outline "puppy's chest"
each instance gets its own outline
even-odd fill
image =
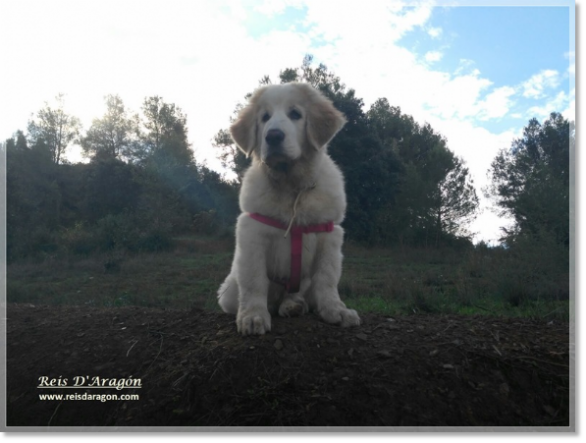
[[[285,239],[282,232],[278,235],[272,236],[269,243],[267,254],[267,271],[270,278],[288,278],[290,274],[291,264],[291,233]],[[317,234],[311,233],[306,234],[302,234],[302,276],[306,276],[310,274],[312,266],[318,250],[319,244],[319,239]]]
[[[334,220],[337,215],[331,206],[331,199],[320,191],[316,190],[303,191],[301,194],[289,195],[285,196],[281,195],[277,195],[271,196],[270,212],[285,223],[289,223],[295,213],[295,224],[300,225],[309,225]]]

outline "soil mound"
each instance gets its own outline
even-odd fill
[[[569,324],[516,319],[435,315],[421,315],[392,318],[366,313],[360,327],[345,329],[325,324],[312,315],[294,319],[273,318],[273,332],[261,337],[242,337],[237,334],[233,316],[200,310],[182,311],[135,307],[113,308],[57,307],[8,304],[7,318],[7,426],[436,426],[569,426]],[[139,400],[40,400],[40,394],[103,395],[139,395]],[[115,383],[138,383],[142,384],[116,389]],[[74,387],[75,377],[87,377],[82,385]]]

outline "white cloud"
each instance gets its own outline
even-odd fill
[[[433,27],[432,27],[428,29],[427,33],[433,38],[437,38],[442,35],[442,31],[443,32],[441,28]]]
[[[575,106],[573,102],[574,100],[564,91],[560,91],[556,96],[546,102],[541,106],[534,106],[530,108],[527,112],[528,117],[531,118],[536,117],[534,118],[543,119],[549,117],[550,113],[555,112],[564,112],[569,113],[570,105],[573,110]]]
[[[282,13],[288,6],[298,6],[300,2],[293,0],[266,0],[254,8],[254,9],[269,18],[271,18],[278,14]]]
[[[494,212],[494,207],[488,202],[482,200],[480,207],[480,213],[476,219],[470,225],[469,231],[474,234],[473,240],[475,243],[483,240],[487,243],[494,246],[500,244],[499,239],[504,235],[503,228],[510,229],[514,226],[514,219],[506,217],[501,217]]]
[[[568,59],[569,61],[568,74],[573,77],[575,76],[575,52],[573,51],[569,51],[564,54],[564,57]]]
[[[439,51],[429,51],[424,55],[424,59],[429,63],[433,63],[439,61],[443,58],[443,53]]]
[[[415,7],[405,8],[401,2],[373,2],[369,1],[357,3],[353,2],[309,1],[305,4],[308,9],[307,22],[314,27],[313,32],[327,41],[332,42],[336,40],[342,41],[346,44],[352,44],[357,47],[369,47],[374,45],[394,43],[410,30],[425,24],[431,15],[433,2],[421,2]],[[363,19],[357,22],[357,17]],[[347,24],[354,23],[353,27]]]
[[[542,70],[542,71],[534,75],[522,84],[523,90],[523,96],[527,98],[539,99],[545,97],[545,90],[557,87],[560,82],[560,74],[555,70]]]
[[[469,75],[451,76],[445,75],[441,77],[441,81],[436,84],[427,84],[424,78],[421,85],[427,93],[427,97],[425,104],[431,113],[445,119],[453,119],[464,120],[478,115],[481,105],[480,100],[482,95],[489,87],[493,83],[489,80],[481,77],[479,71],[475,71]],[[435,79],[432,76],[430,80]]]
[[[479,116],[480,120],[486,120],[503,117],[507,115],[513,103],[511,98],[516,92],[514,88],[508,86],[504,86],[496,89],[486,96],[485,100],[480,105],[480,111]]]
[[[491,163],[501,149],[510,147],[514,138],[520,135],[521,131],[512,129],[507,130],[500,133],[493,133],[482,127],[477,126],[472,122],[464,122],[438,119],[434,118],[429,120],[431,125],[447,138],[449,148],[457,155],[465,159],[474,179],[477,189],[487,185],[488,183],[486,175]]]
[[[573,88],[570,92],[569,97],[569,101],[568,106],[563,112],[562,110],[562,115],[567,119],[571,121],[575,121],[576,119],[575,106],[575,88]]]
[[[575,63],[576,62],[572,61],[569,66],[568,69],[568,73],[573,76],[575,75]]]

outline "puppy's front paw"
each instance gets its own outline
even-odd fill
[[[308,312],[307,303],[302,299],[297,299],[285,298],[281,304],[279,308],[279,315],[282,317],[298,317],[303,315]]]
[[[334,324],[338,324],[342,327],[358,326],[361,322],[360,318],[357,312],[353,309],[349,309],[345,307],[328,307],[320,310],[319,313],[323,320],[328,323]]]
[[[237,328],[240,333],[245,336],[248,335],[262,335],[271,330],[271,317],[269,313],[266,309],[258,308],[251,308],[253,309],[240,310],[237,315]]]

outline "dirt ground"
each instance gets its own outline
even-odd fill
[[[363,325],[347,330],[325,324],[312,315],[294,319],[273,318],[273,331],[265,336],[242,338],[237,334],[233,316],[200,310],[180,311],[135,307],[113,308],[55,307],[9,304],[7,311],[7,426],[367,426],[569,426],[569,324],[476,316],[414,315],[392,319],[374,314],[362,315]],[[139,400],[82,401],[39,400],[39,394],[85,394],[139,394]],[[140,379],[141,385],[124,389],[88,387],[93,376],[108,384]],[[76,376],[88,378],[84,386],[72,387]],[[37,388],[43,379],[48,384],[68,383],[63,386]]]

